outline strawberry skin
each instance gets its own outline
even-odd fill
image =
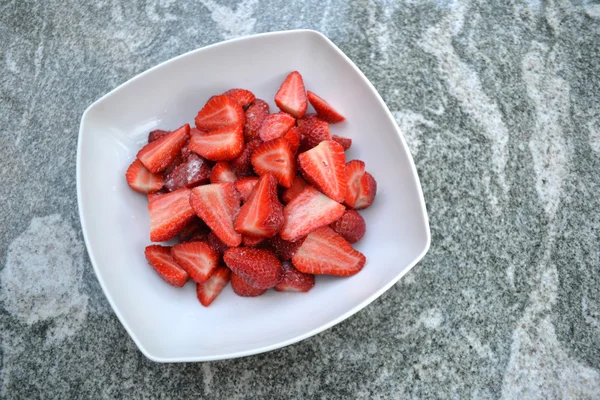
[[[297,154],[298,151],[300,147],[301,139],[300,132],[298,127],[294,126],[284,135],[284,138],[286,138],[290,144],[290,146],[294,155]]]
[[[164,281],[176,287],[183,287],[186,282],[188,281],[189,277],[188,273],[177,264],[171,255],[171,248],[169,247],[157,245],[150,245],[145,248],[145,256],[148,262]]]
[[[279,138],[261,144],[253,153],[251,157],[251,163],[255,171],[258,175],[262,175],[268,172],[272,173],[277,180],[279,184],[287,188],[291,187],[296,171],[296,161],[289,143],[285,138]]]
[[[152,193],[156,192],[162,188],[164,184],[164,181],[162,176],[158,174],[152,174],[137,158],[129,167],[126,173],[126,179],[130,187],[134,190],[141,193]]]
[[[224,253],[224,260],[227,265],[232,271],[240,276],[246,283],[255,288],[260,289],[267,289],[275,286],[281,280],[283,273],[281,263],[274,253],[268,250],[262,249],[238,247],[240,248],[231,248]]]
[[[256,99],[248,108],[245,113],[246,122],[244,128],[244,136],[247,142],[254,140],[259,138],[259,130],[266,117],[268,116],[270,112],[268,103],[260,99]]]
[[[242,243],[244,247],[255,247],[262,243],[265,239],[260,237],[255,237],[244,235],[242,239]]]
[[[300,176],[296,175],[293,181],[292,186],[284,191],[282,195],[282,199],[285,204],[289,203],[292,200],[306,188],[309,184]]]
[[[281,110],[290,114],[297,118],[302,118],[306,112],[308,105],[306,93],[303,79],[299,72],[294,71],[288,75],[280,87],[275,96],[275,102]]]
[[[334,141],[328,140],[320,143],[315,147],[310,150],[300,154],[298,157],[299,166],[305,179],[330,198],[338,202],[343,202],[346,196],[347,186],[345,167],[346,164],[344,151],[341,145]]]
[[[221,255],[223,255],[230,247],[221,241],[217,235],[215,235],[215,233],[211,231],[208,235],[207,238],[207,243],[215,250]]]
[[[328,225],[341,217],[345,209],[344,206],[331,199],[320,192],[310,185],[283,208],[284,220],[284,224],[280,232],[281,238],[288,241],[295,241],[309,234],[309,233],[322,226]]]
[[[233,247],[241,244],[242,238],[234,229],[233,222],[240,208],[240,198],[232,183],[216,183],[197,187],[192,190],[189,201],[194,211],[212,230],[219,238],[225,244]]]
[[[234,183],[237,179],[236,175],[230,166],[227,162],[218,162],[213,168],[210,174],[210,182],[213,183],[227,182]]]
[[[367,172],[366,171],[360,181],[360,188],[359,195],[354,205],[354,209],[363,209],[369,207],[373,202],[376,195],[377,189],[377,185],[375,180],[372,175]]]
[[[154,130],[150,132],[149,131],[148,142],[149,143],[150,143],[170,133],[169,131],[161,130]]]
[[[331,135],[328,123],[322,120],[315,115],[307,115],[303,118],[298,120],[298,127],[303,139],[303,141],[306,145],[307,149],[313,148],[321,142],[327,140],[331,140]]]
[[[278,112],[280,113],[271,114],[266,117],[263,122],[259,130],[259,136],[262,141],[267,141],[278,138],[286,134],[296,123],[296,119],[291,115],[287,113],[283,112]]]
[[[241,125],[232,125],[206,133],[195,132],[189,141],[188,148],[192,151],[211,161],[228,161],[236,158],[242,151],[244,147],[244,141],[242,127]]]
[[[242,206],[234,224],[235,230],[239,233],[257,238],[261,238],[270,237],[276,234],[281,228],[283,224],[283,211],[277,195],[277,182],[271,173],[266,173],[261,176],[252,193],[248,201]]]
[[[210,232],[210,230],[202,220],[196,216],[181,230],[179,234],[179,238],[180,242],[206,241]]]
[[[351,244],[358,242],[364,235],[366,231],[366,223],[360,214],[354,210],[346,210],[341,218],[331,224],[332,228]]]
[[[287,261],[291,259],[298,249],[302,244],[303,238],[297,240],[293,242],[284,240],[278,235],[276,235],[271,238],[265,241],[266,247],[267,248],[273,251],[278,258],[283,261]]]
[[[231,283],[233,291],[238,295],[244,297],[256,297],[261,295],[265,293],[268,289],[258,289],[251,286],[246,283],[240,276],[235,273],[231,273]]]
[[[358,160],[351,160],[346,164],[346,168],[347,191],[344,203],[350,208],[357,209],[363,209],[368,207],[372,204],[377,192],[377,185],[375,180],[372,175],[365,171],[365,162]]]
[[[171,252],[172,257],[182,269],[184,269],[195,282],[200,283],[204,282],[209,278],[213,271],[217,268],[220,257],[219,253],[211,248],[206,242],[197,241],[178,244],[172,247]]]
[[[254,188],[257,183],[259,178],[255,177],[245,177],[237,180],[234,184],[235,188],[240,195],[241,199],[243,203],[247,202],[251,195]]]
[[[211,131],[220,129],[232,125],[238,125],[243,126],[245,122],[245,117],[243,108],[239,105],[237,101],[226,95],[212,96],[205,105],[199,112],[195,119],[196,128],[202,131]]]
[[[308,292],[315,284],[315,275],[304,273],[296,269],[289,260],[282,263],[284,272],[283,279],[273,288],[277,291],[282,292]]]
[[[251,91],[244,89],[234,88],[236,89],[231,89],[222,94],[228,96],[237,102],[240,106],[244,107],[252,103],[255,99],[255,95]]]
[[[148,170],[155,174],[160,172],[167,168],[172,163],[179,153],[181,149],[189,139],[190,133],[190,127],[188,123],[178,129],[146,145],[137,153],[137,157]]]
[[[169,172],[165,176],[165,186],[169,191],[173,191],[183,187],[192,187],[206,182],[209,178],[211,170],[207,162],[196,154],[192,153],[187,157],[187,161],[183,161]]]
[[[253,175],[253,172],[251,162],[251,156],[254,151],[262,144],[262,140],[252,140],[245,145],[240,155],[231,161],[230,160],[230,164],[237,177],[243,177]]]
[[[361,253],[353,248],[344,238],[327,225],[312,232],[307,237],[292,259],[294,265],[300,272],[315,274],[324,274],[340,276],[348,276],[356,274],[363,268],[367,258]]]
[[[150,240],[154,242],[160,242],[169,240],[176,236],[194,217],[194,211],[190,205],[190,189],[182,188],[173,192],[165,194],[152,194],[148,195],[148,208],[150,216]]]
[[[311,91],[307,91],[307,96],[308,100],[315,110],[318,116],[323,120],[330,123],[337,123],[341,122],[346,119],[340,114],[328,103],[323,99]]]
[[[345,151],[349,149],[351,147],[352,143],[352,139],[334,135],[333,134],[332,139],[341,145]]]
[[[196,287],[197,297],[200,302],[203,306],[208,307],[228,284],[231,278],[231,272],[226,266],[220,266],[211,275],[205,283],[197,283]]]

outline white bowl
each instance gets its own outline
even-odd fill
[[[363,308],[391,287],[423,257],[430,245],[428,218],[416,170],[405,141],[385,104],[370,82],[343,52],[320,33],[308,29],[263,34],[227,41],[190,52],[156,66],[123,84],[92,104],[83,115],[80,129],[77,160],[78,201],[82,228],[90,259],[103,290],[120,321],[144,355],[157,362],[204,361],[239,357],[273,350],[305,339],[339,323]],[[378,184],[378,193],[373,205],[362,213],[367,223],[367,234],[355,247],[367,256],[366,266],[359,274],[348,278],[319,276],[314,288],[307,294],[268,292],[259,298],[240,298],[228,286],[208,309],[200,305],[192,282],[180,289],[167,285],[146,262],[143,249],[149,244],[149,220],[146,197],[131,190],[124,179],[125,171],[153,129],[174,129],[187,122],[193,125],[194,117],[209,97],[235,87],[247,88],[270,103],[272,112],[277,110],[273,98],[284,77],[292,70],[300,70],[306,86],[328,101],[347,118],[346,122],[332,126],[333,134],[350,137],[354,143],[347,153],[348,159],[362,159]]]

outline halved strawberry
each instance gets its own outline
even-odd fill
[[[277,180],[279,184],[287,188],[291,187],[296,170],[296,165],[295,158],[289,143],[285,138],[279,138],[264,143],[257,148],[253,153],[251,157],[251,163],[255,171],[258,175],[262,175],[268,172],[272,173]]]
[[[296,175],[290,188],[286,189],[282,195],[282,199],[285,204],[289,203],[292,200],[299,194],[309,185],[300,175]]]
[[[258,289],[253,287],[249,285],[236,273],[231,273],[231,282],[233,291],[238,295],[244,297],[256,297],[261,295],[265,293],[268,289]]]
[[[208,235],[207,238],[207,243],[215,250],[221,255],[223,255],[230,247],[221,241],[217,235],[215,235],[215,233],[211,231]]]
[[[214,166],[211,172],[210,177],[210,182],[212,183],[229,182],[233,183],[238,179],[228,162],[217,162]]]
[[[308,100],[315,110],[320,118],[327,122],[332,123],[338,123],[344,121],[345,119],[343,116],[333,109],[333,107],[323,99],[311,91],[307,91],[307,96]]]
[[[209,178],[211,170],[206,161],[195,153],[191,153],[188,158],[165,175],[165,186],[169,191],[173,191],[183,187],[192,187],[207,182]]]
[[[149,131],[148,142],[149,143],[150,143],[170,133],[170,131],[160,130],[154,130],[150,132]]]
[[[246,121],[244,128],[244,136],[247,142],[254,140],[259,138],[259,130],[262,124],[265,119],[269,114],[269,105],[264,101],[260,99],[255,99],[253,103],[249,106],[245,113]]]
[[[238,125],[243,126],[245,122],[245,117],[243,108],[237,102],[227,95],[212,96],[205,105],[199,112],[195,119],[195,123],[197,128],[202,131],[211,131],[220,129],[232,125]]]
[[[337,220],[330,225],[332,228],[351,244],[358,242],[364,235],[366,231],[366,223],[360,214],[354,210],[346,210],[340,219]]]
[[[332,139],[341,145],[345,151],[349,149],[351,147],[352,143],[352,139],[339,136],[333,134]]]
[[[206,281],[217,267],[220,257],[219,253],[213,249],[205,242],[196,241],[177,244],[171,250],[171,255],[180,267],[184,269],[195,282],[201,283]]]
[[[187,123],[178,129],[146,145],[137,153],[137,157],[148,170],[153,173],[161,172],[169,166],[177,156],[181,149],[189,139],[190,128]]]
[[[210,230],[207,226],[199,217],[195,216],[181,231],[179,234],[179,238],[180,242],[202,241],[206,241],[210,232]]]
[[[315,275],[304,273],[296,269],[291,262],[285,260],[282,264],[284,272],[283,279],[273,288],[277,291],[284,292],[308,292],[315,284]]]
[[[280,232],[281,238],[288,241],[295,241],[305,236],[319,227],[327,225],[340,218],[344,211],[345,207],[326,196],[310,185],[283,208],[284,220],[284,224]]]
[[[301,138],[299,128],[295,126],[294,125],[284,136],[288,141],[290,144],[293,153],[296,155],[300,147]]]
[[[298,128],[303,137],[303,141],[308,149],[313,148],[321,142],[325,140],[331,140],[331,135],[328,123],[322,120],[315,115],[311,114],[312,115],[307,115],[303,118],[298,120]]]
[[[281,280],[283,273],[281,263],[277,257],[271,251],[263,249],[237,247],[239,248],[231,248],[224,253],[224,260],[227,265],[232,271],[240,276],[246,283],[255,288],[260,289],[267,289],[275,286]]]
[[[278,235],[276,235],[271,238],[266,240],[265,244],[267,248],[273,251],[280,260],[285,261],[290,260],[297,250],[302,244],[304,238],[301,238],[293,242],[284,240]]]
[[[226,266],[220,266],[215,270],[205,283],[197,283],[196,290],[198,299],[203,306],[209,306],[227,285],[231,278],[231,272]]]
[[[194,211],[212,230],[217,235],[221,241],[229,246],[237,246],[241,244],[242,238],[234,229],[233,222],[240,208],[240,198],[232,183],[216,183],[197,187],[192,189],[189,201]]]
[[[244,147],[244,139],[241,125],[232,125],[207,133],[194,133],[189,141],[188,148],[192,151],[211,161],[227,161],[236,158],[242,151]]]
[[[334,275],[339,276],[348,276],[356,274],[363,268],[367,258],[361,253],[353,248],[344,238],[327,225],[312,232],[307,237],[292,259],[294,266],[300,271],[305,273]]]
[[[176,236],[194,217],[194,211],[190,205],[190,189],[182,188],[173,192],[165,194],[152,194],[148,195],[148,208],[150,216],[150,240],[154,242],[160,242],[169,240]]]
[[[237,177],[243,177],[248,176],[253,174],[251,162],[251,156],[255,149],[259,147],[263,142],[260,140],[252,140],[245,145],[242,151],[239,156],[229,162],[231,166]]]
[[[288,75],[276,94],[275,98],[275,102],[280,109],[298,118],[303,118],[308,106],[306,93],[302,77],[299,72],[294,71]]]
[[[148,262],[164,281],[176,287],[182,287],[188,281],[189,277],[188,273],[177,264],[171,255],[171,248],[169,247],[157,245],[150,245],[145,248],[145,256]]]
[[[344,203],[349,207],[353,209],[360,193],[360,182],[365,172],[365,163],[360,160],[352,160],[347,162],[345,168],[345,172],[347,184],[347,190]]]
[[[126,174],[126,179],[130,187],[134,190],[141,193],[152,193],[156,192],[162,188],[164,184],[163,176],[158,174],[153,174],[147,169],[144,166],[137,158],[128,168]]]
[[[259,178],[255,177],[245,177],[241,178],[234,182],[235,189],[237,190],[241,197],[243,203],[247,202],[251,195],[254,188],[257,183]]]
[[[359,194],[353,208],[356,209],[363,209],[368,207],[372,204],[377,192],[377,185],[375,180],[372,175],[367,172],[366,171],[360,181],[360,189]]]
[[[255,99],[255,95],[251,91],[244,89],[234,88],[236,89],[231,89],[223,93],[224,95],[228,96],[237,102],[240,106],[244,107],[252,103]]]
[[[242,241],[243,246],[246,247],[255,247],[262,243],[265,239],[266,238],[260,238],[244,235]]]
[[[239,233],[257,238],[261,238],[270,237],[276,234],[281,228],[283,224],[283,217],[282,206],[278,200],[277,191],[277,182],[271,173],[266,173],[261,176],[252,193],[248,201],[242,206],[234,224],[235,230]]]
[[[300,154],[298,157],[299,166],[305,179],[330,198],[338,202],[343,202],[345,198],[347,189],[347,184],[345,170],[345,154],[341,145],[334,141],[329,140],[322,142],[318,145],[310,150]]]
[[[296,119],[291,115],[284,112],[278,112],[280,113],[271,114],[266,117],[263,122],[259,130],[259,135],[261,140],[266,141],[278,138],[286,134],[296,123]]]

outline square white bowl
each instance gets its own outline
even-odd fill
[[[238,357],[269,351],[303,340],[344,320],[370,303],[395,283],[423,257],[430,245],[428,218],[416,169],[406,144],[391,114],[371,83],[343,52],[322,34],[307,29],[262,34],[224,42],[199,49],[169,60],[131,79],[92,104],[82,116],[77,153],[77,191],[82,229],[90,259],[103,290],[118,318],[144,355],[157,362],[205,361]],[[228,286],[208,309],[199,305],[192,282],[180,290],[163,282],[145,260],[144,249],[149,243],[149,220],[146,197],[131,190],[124,179],[125,171],[147,139],[148,131],[155,129],[174,129],[187,122],[193,125],[193,118],[209,97],[235,87],[246,88],[270,103],[272,112],[276,110],[273,97],[286,75],[293,70],[301,71],[306,86],[328,101],[348,119],[331,127],[333,134],[349,137],[354,141],[346,159],[362,159],[378,183],[378,193],[373,206],[361,212],[367,223],[367,234],[355,247],[367,256],[366,267],[358,274],[350,278],[318,277],[315,287],[307,294],[269,292],[258,298],[240,298]]]

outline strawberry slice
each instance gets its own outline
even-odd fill
[[[251,195],[254,188],[257,183],[259,178],[255,177],[245,177],[237,180],[234,184],[235,188],[240,195],[243,203],[247,202]]]
[[[360,214],[354,210],[346,210],[341,218],[331,224],[330,226],[345,239],[352,244],[358,242],[364,235],[366,231],[366,223]]]
[[[377,189],[377,185],[375,180],[372,175],[367,172],[366,171],[360,181],[360,187],[359,194],[353,208],[358,210],[359,209],[363,209],[369,207],[373,202],[376,195]]]
[[[244,235],[242,241],[243,246],[246,247],[255,247],[262,243],[265,239],[266,238],[260,238],[249,236]]]
[[[308,184],[300,175],[296,175],[290,188],[285,190],[282,195],[282,199],[285,204],[289,203],[292,200],[306,188]]]
[[[268,116],[270,112],[268,103],[260,99],[256,99],[248,108],[245,113],[246,122],[244,128],[244,136],[247,142],[254,140],[259,138],[259,130],[266,117]]]
[[[288,241],[295,241],[309,234],[309,233],[322,226],[328,225],[341,217],[345,209],[344,206],[326,196],[311,186],[309,186],[283,208],[284,220],[284,224],[280,232],[281,238]]]
[[[234,224],[235,230],[239,233],[257,238],[261,238],[270,237],[276,234],[281,228],[283,224],[283,217],[282,206],[279,201],[277,195],[277,182],[271,173],[266,173],[261,176],[252,193],[248,201],[242,206]]]
[[[347,192],[345,198],[345,203],[348,207],[353,208],[357,200],[360,193],[360,182],[365,172],[365,163],[360,160],[352,160],[347,162],[345,168],[345,172],[347,184]]]
[[[196,290],[198,299],[202,305],[208,307],[228,284],[231,278],[231,272],[226,266],[219,266],[213,273],[207,281],[203,283],[197,283]]]
[[[299,167],[305,179],[330,198],[338,202],[343,202],[345,198],[347,190],[347,184],[345,170],[345,154],[341,145],[334,141],[329,140],[322,142],[310,150],[300,154],[298,158]]]
[[[158,174],[153,174],[147,169],[144,166],[137,158],[128,168],[126,174],[126,179],[130,187],[134,190],[141,193],[152,193],[156,192],[162,188],[164,184],[163,177]]]
[[[256,297],[261,295],[265,293],[268,289],[258,289],[253,287],[249,285],[236,273],[231,273],[231,283],[233,291],[238,295],[244,297]]]
[[[170,133],[170,131],[160,130],[154,130],[150,132],[149,131],[148,142],[149,143],[150,143]]]
[[[275,286],[281,280],[283,273],[281,263],[277,257],[271,251],[263,249],[237,247],[239,248],[231,248],[224,253],[224,260],[226,264],[233,272],[241,277],[246,283],[255,288],[260,289],[267,289]]]
[[[210,174],[210,182],[213,183],[228,182],[232,183],[236,181],[237,177],[228,162],[218,162],[213,168]]]
[[[251,163],[255,171],[258,175],[262,175],[268,172],[272,173],[277,180],[279,184],[287,188],[291,187],[296,170],[296,165],[295,158],[289,143],[285,138],[278,138],[262,144],[254,151],[251,157]]]
[[[306,112],[308,106],[306,93],[302,77],[299,72],[294,71],[288,75],[276,94],[275,98],[275,102],[281,110],[290,114],[297,118],[302,118]]]
[[[366,261],[366,257],[361,253],[353,248],[344,238],[327,225],[312,232],[307,237],[292,259],[294,265],[300,272],[315,274],[324,274],[340,276],[349,276],[358,273],[363,267]]]
[[[315,284],[315,276],[312,274],[306,274],[296,269],[290,261],[284,261],[282,265],[284,272],[283,279],[273,288],[277,291],[284,292],[308,292]]]
[[[278,235],[276,235],[271,238],[266,240],[265,243],[268,249],[272,250],[280,260],[285,261],[291,260],[292,256],[295,254],[298,249],[302,244],[303,238],[293,242],[284,240]]]
[[[179,239],[181,242],[206,241],[210,232],[210,230],[202,220],[196,216],[182,229],[182,230],[179,234]]]
[[[255,149],[259,147],[263,142],[260,140],[252,140],[245,145],[240,155],[231,161],[230,164],[237,177],[243,177],[253,175],[253,172],[251,162],[251,156]]]
[[[237,101],[226,95],[212,96],[205,105],[199,112],[195,119],[196,128],[202,131],[211,131],[220,129],[232,125],[239,125],[243,126],[245,122],[245,117],[243,108],[237,102]]]
[[[308,100],[315,110],[318,116],[323,120],[330,123],[337,123],[341,122],[345,120],[344,116],[340,114],[328,103],[323,99],[311,91],[307,91],[307,96]]]
[[[145,256],[148,262],[164,281],[176,287],[183,287],[186,282],[188,281],[189,277],[188,273],[177,264],[171,255],[171,248],[166,246],[154,245],[150,245],[145,248]]]
[[[189,141],[188,148],[192,151],[211,161],[227,161],[236,158],[242,151],[244,147],[244,139],[241,125],[232,125],[230,126],[207,133],[194,133]]]
[[[341,145],[345,151],[349,149],[351,147],[352,143],[352,139],[339,136],[333,134],[332,139]]]
[[[177,244],[171,250],[171,255],[180,267],[184,269],[195,282],[201,283],[206,281],[217,267],[220,257],[219,253],[213,249],[205,242],[196,241]]]
[[[186,124],[178,129],[146,145],[137,153],[137,157],[149,171],[156,174],[162,171],[168,167],[178,155],[181,149],[189,139],[190,129],[189,125]]]
[[[255,95],[251,91],[244,89],[234,88],[236,89],[231,89],[222,94],[228,96],[237,102],[240,106],[244,107],[252,103],[255,99]]]
[[[148,208],[150,216],[150,240],[153,242],[160,242],[169,240],[175,237],[194,217],[194,211],[190,205],[190,189],[182,188],[173,192],[165,194],[152,194],[148,195]]]
[[[222,255],[231,247],[224,243],[219,239],[217,235],[215,235],[212,231],[208,234],[207,239],[207,243],[215,250],[221,255]]]
[[[261,140],[266,141],[278,138],[286,134],[296,123],[296,119],[291,115],[284,112],[278,112],[280,113],[271,114],[266,117],[263,122],[259,130],[259,135]]]
[[[224,243],[229,246],[237,246],[241,244],[242,237],[234,229],[233,222],[240,208],[240,198],[232,183],[216,183],[197,187],[192,190],[189,201],[194,211],[212,230],[219,238]]]
[[[187,157],[187,161],[183,161],[169,172],[165,176],[165,186],[169,191],[173,191],[183,187],[193,187],[208,181],[211,170],[206,161],[199,156],[193,153],[192,153]]]
[[[313,148],[321,142],[327,140],[331,140],[331,135],[328,123],[322,120],[315,115],[307,115],[303,118],[298,120],[298,128],[308,149]]]
[[[284,136],[284,138],[286,138],[290,144],[293,154],[297,154],[298,151],[300,147],[301,138],[299,128],[295,126],[294,125]]]

